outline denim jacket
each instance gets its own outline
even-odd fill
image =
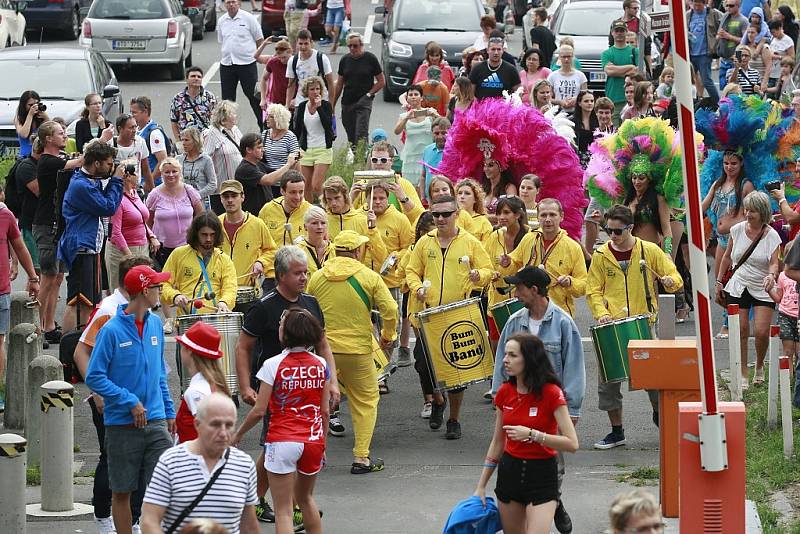
[[[537,336],[543,343],[554,370],[562,383],[562,388],[566,397],[570,416],[579,417],[585,393],[585,369],[583,349],[580,334],[574,320],[564,311],[551,301],[549,301]],[[529,333],[530,312],[526,307],[512,314],[502,330],[497,348],[492,388],[492,393],[495,394],[499,388],[508,378],[504,372],[502,363],[505,353],[505,345],[508,338],[517,333]]]

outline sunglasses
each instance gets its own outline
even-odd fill
[[[604,227],[603,230],[609,235],[615,235],[619,236],[621,235],[633,225],[629,225],[622,228],[612,228]]]
[[[372,163],[379,163],[384,164],[389,162],[390,160],[389,158],[385,157],[377,158],[379,157],[372,157],[371,160]]]
[[[432,215],[434,219],[439,218],[448,218],[452,216],[455,212],[456,211],[443,211],[441,212],[431,212]]]
[[[732,8],[736,7],[736,4],[725,4],[725,7],[728,8]]]
[[[488,43],[493,43],[495,44],[500,43],[504,43],[506,39],[499,37],[488,38]]]

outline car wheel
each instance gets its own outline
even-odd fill
[[[384,102],[398,102],[398,97],[391,93],[385,85],[382,90],[382,93]]]
[[[201,24],[198,30],[193,29],[192,35],[194,40],[198,41],[203,40],[204,36],[204,29],[201,22]]]
[[[211,17],[209,21],[205,25],[205,30],[210,32],[215,31],[217,22],[217,16],[216,7],[212,7],[211,12]]]
[[[69,26],[65,27],[63,33],[65,38],[69,40],[73,40],[77,39],[80,35],[81,31],[81,20],[79,11],[77,7],[71,13],[70,22]]]
[[[170,75],[171,79],[176,81],[184,79],[185,75],[185,60],[183,56],[174,64],[170,66]]]

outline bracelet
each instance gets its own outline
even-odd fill
[[[498,460],[492,457],[488,456],[485,458],[485,462],[489,464],[496,465],[498,464]]]
[[[30,283],[40,283],[40,279],[37,277],[31,277],[33,278],[29,278],[28,281]]]
[[[483,467],[486,468],[492,469],[496,468],[497,464],[489,463],[484,463]]]

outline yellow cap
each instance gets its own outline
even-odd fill
[[[353,250],[365,244],[369,241],[369,238],[350,230],[344,230],[337,234],[333,241],[334,247],[339,250]]]

